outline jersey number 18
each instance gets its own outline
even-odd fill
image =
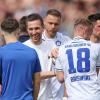
[[[76,73],[76,71],[81,72],[81,73],[84,72],[89,72],[90,70],[90,59],[89,61],[90,55],[90,50],[87,48],[79,48],[77,51],[77,55],[76,53],[77,57],[77,66],[75,69],[74,64],[74,60],[73,62],[74,58],[73,60],[73,54],[72,49],[68,49],[66,52],[68,58],[69,68],[69,74]],[[83,69],[82,63],[84,62],[85,63],[85,67]],[[84,57],[82,57],[82,55],[84,52]]]

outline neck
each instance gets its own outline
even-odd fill
[[[40,45],[42,42],[42,38],[40,41],[36,42],[32,41],[32,40],[31,38],[31,42],[36,45]]]
[[[18,41],[16,37],[14,36],[4,36],[6,44],[16,42]]]
[[[55,38],[56,34],[48,31],[45,31],[45,35],[49,38]]]
[[[78,33],[79,34],[75,33],[74,32],[74,37],[77,37],[84,38],[83,35],[82,35]]]
[[[91,41],[96,43],[100,42],[100,40],[97,36],[93,35],[92,34],[90,39]]]

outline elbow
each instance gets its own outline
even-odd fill
[[[64,83],[64,79],[58,79],[58,80],[61,84]]]
[[[64,82],[64,73],[61,71],[60,71],[56,73],[56,76],[59,82],[62,83]]]
[[[40,74],[40,80],[43,80],[44,79],[43,75],[44,77],[44,73],[42,71]]]
[[[56,78],[58,79],[58,80],[61,84],[64,83],[64,77],[60,77],[62,76]]]

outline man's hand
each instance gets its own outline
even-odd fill
[[[56,59],[58,57],[58,53],[59,49],[57,48],[53,48],[51,51],[51,57]]]

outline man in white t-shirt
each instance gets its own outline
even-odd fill
[[[42,37],[43,40],[46,40],[44,41],[52,44],[55,44],[56,48],[58,48],[66,42],[70,41],[71,39],[67,36],[63,35],[63,34],[59,32],[58,33],[61,22],[62,17],[60,12],[59,11],[54,9],[49,9],[51,10],[48,10],[44,19],[44,31]],[[52,92],[53,100],[62,100],[62,99],[64,95],[64,85],[63,85],[60,83],[58,81],[56,77],[52,77],[54,78],[51,78],[50,82],[51,82],[50,86],[52,87],[52,91],[50,92]],[[55,66],[53,65],[51,69],[51,70],[55,70]]]
[[[40,89],[38,97],[38,100],[50,100],[51,95],[49,94],[51,94],[50,90],[51,88],[49,86],[49,79],[45,79],[48,78],[55,76],[55,73],[52,71],[50,71],[51,67],[51,62],[49,58],[49,54],[50,54],[51,47],[53,47],[53,44],[49,44],[43,41],[45,40],[42,40],[42,34],[43,28],[44,26],[43,21],[41,16],[37,14],[30,14],[27,18],[27,30],[30,37],[30,39],[23,43],[26,45],[30,47],[35,49],[39,57],[40,62],[42,71],[41,73],[41,77],[42,79],[40,85]]]
[[[93,27],[91,23],[87,20],[83,19],[79,19],[75,22],[74,29],[74,34],[75,36],[72,41],[69,42],[63,45],[59,50],[59,54],[57,59],[56,62],[57,78],[62,84],[65,79],[65,84],[67,88],[68,98],[68,100],[100,100],[100,86],[97,81],[97,77],[96,66],[100,67],[100,46],[97,44],[90,41],[85,40],[84,37],[87,32],[91,32],[91,31]]]

